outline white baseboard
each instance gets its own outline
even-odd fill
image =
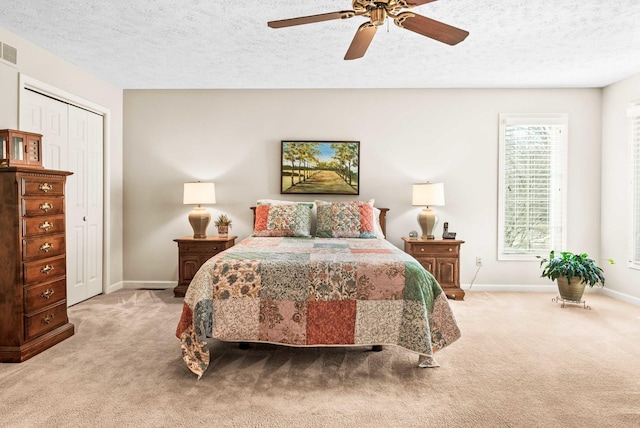
[[[177,286],[177,281],[124,281],[123,288],[128,289],[171,289]]]
[[[540,292],[557,293],[557,286],[553,283],[549,285],[534,285],[524,284],[520,285],[506,284],[475,284],[470,287],[469,284],[462,284],[461,288],[466,291],[502,292]],[[595,287],[591,289],[586,288],[585,293],[600,293],[613,298],[629,303],[640,306],[640,298],[639,298],[604,287]]]
[[[109,294],[115,291],[122,289],[124,284],[121,280],[120,282],[115,283],[107,286],[106,291],[105,289],[105,294]]]
[[[471,286],[468,284],[462,284],[461,288],[466,291],[476,291],[499,292],[556,292],[558,287],[554,284],[546,285],[537,285],[523,284],[519,285],[509,284],[474,284]]]
[[[623,293],[604,287],[598,289],[598,293],[600,293],[619,300],[639,306],[640,306],[640,298],[636,297]]]

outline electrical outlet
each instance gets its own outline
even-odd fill
[[[482,258],[477,256],[476,259],[476,266],[478,266],[478,267],[482,266]]]

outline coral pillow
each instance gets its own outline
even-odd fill
[[[253,236],[264,237],[311,237],[311,204],[290,204],[288,205],[258,205],[256,208],[256,215]]]

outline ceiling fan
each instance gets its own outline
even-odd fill
[[[351,60],[363,57],[367,50],[379,26],[383,25],[388,17],[393,18],[396,25],[419,34],[450,45],[454,45],[464,40],[469,35],[467,31],[446,24],[408,11],[403,10],[435,1],[437,0],[352,0],[353,10],[340,11],[267,22],[270,28],[279,28],[338,19],[347,19],[356,16],[368,17],[369,21],[360,25],[344,58],[346,60]]]

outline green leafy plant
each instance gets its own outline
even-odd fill
[[[220,226],[226,226],[231,227],[232,223],[232,221],[228,216],[224,214],[220,214],[216,220],[214,222],[215,226],[219,227]]]
[[[542,277],[547,277],[554,280],[562,276],[566,277],[569,282],[575,277],[580,278],[580,282],[587,284],[591,287],[600,283],[603,287],[605,283],[605,278],[602,270],[593,259],[589,258],[587,253],[577,254],[567,251],[561,252],[557,257],[555,252],[551,250],[549,258],[542,258],[540,265],[543,268]],[[609,258],[609,263],[614,264],[613,260]]]

